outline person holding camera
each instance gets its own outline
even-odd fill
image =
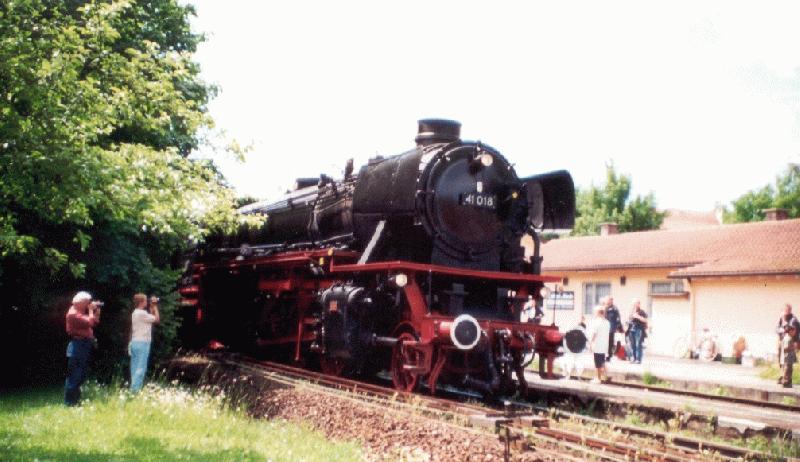
[[[151,296],[149,306],[147,296],[142,293],[138,293],[133,296],[134,308],[131,318],[131,340],[129,344],[130,363],[131,391],[136,392],[140,391],[143,385],[147,369],[152,337],[152,326],[160,321],[160,315],[158,309],[159,297]]]
[[[643,353],[643,342],[646,337],[646,333],[648,325],[647,313],[641,307],[641,303],[639,299],[633,299],[633,307],[629,321],[629,330],[628,334],[631,340],[632,358],[631,364],[641,364]]]
[[[81,386],[85,380],[88,372],[90,356],[96,342],[92,328],[100,322],[100,313],[103,303],[98,301],[92,301],[92,297],[88,292],[80,291],[73,297],[71,305],[66,315],[66,332],[70,339],[66,353],[68,359],[64,401],[67,406],[74,406],[79,403],[81,394]]]
[[[783,315],[780,317],[777,330],[779,343],[779,363],[782,367],[782,375],[777,382],[783,385],[784,388],[792,388],[792,377],[794,364],[797,360],[796,352],[800,338],[800,322],[796,316],[792,313],[792,307],[790,303],[785,304]]]

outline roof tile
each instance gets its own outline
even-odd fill
[[[800,219],[713,226],[696,228],[634,232],[608,236],[595,236],[552,240],[542,245],[543,271],[592,270],[617,268],[678,267],[670,276],[679,277],[759,274],[800,274]]]

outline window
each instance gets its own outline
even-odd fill
[[[683,280],[668,280],[666,281],[653,281],[649,282],[649,294],[670,294],[683,293]]]
[[[611,294],[611,284],[607,282],[603,282],[601,283],[584,283],[583,287],[584,289],[584,314],[593,314],[593,308],[599,303],[601,299]]]
[[[662,281],[651,281],[648,283],[649,287],[648,296],[648,314],[652,313],[653,296],[660,296],[681,295],[685,294],[682,280],[666,280]]]

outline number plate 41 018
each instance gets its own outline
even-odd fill
[[[459,204],[462,205],[490,209],[494,210],[496,207],[497,199],[495,195],[479,193],[461,193],[459,197]]]

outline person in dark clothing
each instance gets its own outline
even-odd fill
[[[633,310],[630,317],[629,324],[630,327],[629,334],[631,340],[632,360],[631,362],[635,364],[641,364],[643,353],[643,349],[642,347],[648,325],[647,314],[641,307],[641,302],[637,299],[633,299]]]
[[[614,304],[614,300],[612,296],[607,296],[604,302],[606,318],[609,322],[610,328],[610,332],[608,344],[608,353],[606,359],[610,361],[611,357],[615,354],[616,346],[614,333],[619,332],[623,332],[619,310]]]
[[[81,394],[80,388],[84,381],[88,372],[89,360],[95,342],[93,329],[100,321],[100,309],[97,302],[93,302],[90,293],[81,291],[74,296],[70,307],[66,315],[66,331],[70,339],[66,353],[68,359],[67,370],[67,377],[65,383],[65,405],[74,406],[79,403]]]
[[[792,377],[794,364],[797,360],[797,349],[800,342],[800,321],[792,312],[792,306],[787,303],[784,308],[784,313],[779,319],[777,332],[779,337],[779,363],[782,367],[782,375],[777,382],[787,388],[792,388]]]

